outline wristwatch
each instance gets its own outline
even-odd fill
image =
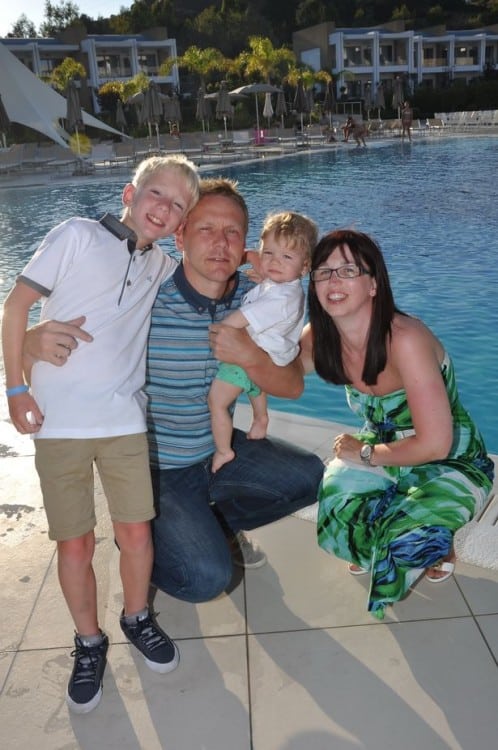
[[[363,444],[360,450],[360,457],[362,462],[366,465],[371,466],[371,461],[373,454],[374,450],[374,446],[367,444]]]

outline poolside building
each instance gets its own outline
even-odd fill
[[[397,78],[403,81],[405,90],[413,90],[421,85],[432,88],[445,86],[458,79],[468,84],[488,70],[498,70],[498,25],[469,30],[447,30],[443,25],[423,30],[406,29],[404,21],[395,21],[378,26],[366,28],[337,28],[333,22],[325,22],[293,33],[293,48],[298,60],[309,65],[315,70],[324,69],[330,71],[336,79],[338,96],[343,89],[349,98],[362,99],[372,96],[381,82],[386,94],[392,93]]]
[[[142,71],[161,86],[171,89],[180,90],[178,70],[175,65],[168,76],[159,75],[159,68],[166,59],[177,57],[176,40],[168,37],[166,28],[153,28],[139,34],[95,35],[88,35],[83,26],[70,26],[54,38],[1,38],[1,43],[38,77],[47,80],[53,71],[65,58],[70,57],[83,64],[87,72],[86,78],[81,81],[80,99],[84,108],[91,112],[100,113],[97,92],[102,85],[110,81],[127,81]]]

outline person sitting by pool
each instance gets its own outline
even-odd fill
[[[366,421],[360,433],[338,435],[333,446],[334,456],[325,470],[319,491],[318,540],[320,547],[348,561],[351,574],[371,574],[368,610],[381,620],[387,604],[400,600],[425,569],[428,581],[439,583],[454,573],[453,534],[483,507],[493,482],[493,466],[480,433],[459,400],[453,364],[443,345],[423,323],[396,308],[382,252],[368,235],[350,230],[336,230],[322,237],[313,254],[309,291],[309,323],[302,337],[302,363],[329,383],[345,385],[347,401],[352,410]]]

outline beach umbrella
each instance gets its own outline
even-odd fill
[[[404,101],[403,86],[402,79],[397,75],[393,83],[393,89],[392,106],[394,110],[397,110],[398,120],[400,117],[400,108]]]
[[[77,151],[79,156],[81,153],[81,149],[80,145],[79,132],[83,127],[83,116],[76,81],[72,80],[68,83],[66,101],[67,103],[66,118],[66,125],[68,132],[75,133]]]
[[[179,131],[179,123],[181,122],[182,118],[181,110],[178,95],[175,93],[163,100],[163,114],[164,118],[169,124],[170,131],[172,133],[173,125],[178,133]]]
[[[162,113],[165,121],[171,121],[174,119],[173,114],[173,104],[171,96],[167,96],[167,98],[162,101]]]
[[[364,106],[367,113],[368,120],[370,115],[370,110],[372,107],[372,96],[371,83],[367,82],[365,86],[364,93]]]
[[[231,91],[229,95],[244,95],[255,94],[256,120],[256,127],[258,134],[260,129],[259,118],[258,94],[263,93],[278,93],[280,89],[268,83],[254,83],[241,86]]]
[[[124,111],[123,104],[122,100],[118,98],[116,106],[116,111],[115,118],[117,127],[124,131],[127,127],[127,122],[126,117]]]
[[[158,126],[163,114],[163,105],[164,101],[170,98],[166,95],[161,93],[157,84],[151,80],[149,87],[144,91],[138,92],[127,99],[126,104],[132,104],[139,108],[138,119],[140,124],[148,123],[149,137],[152,138],[152,125],[154,125],[157,137],[158,147],[160,146]]]
[[[268,129],[270,129],[271,119],[273,116],[274,112],[271,100],[271,94],[266,92],[265,97],[265,101],[263,111],[263,116],[267,118],[268,122]]]
[[[308,101],[309,115],[310,113],[309,123],[311,126],[311,114],[313,110],[314,106],[314,90],[313,86],[308,89],[305,90],[306,96]]]
[[[300,117],[301,121],[301,131],[303,131],[303,115],[310,113],[309,102],[303,83],[301,78],[298,82],[294,99],[293,106],[294,109]]]
[[[287,115],[287,108],[286,104],[285,97],[283,90],[278,90],[275,111],[276,116],[281,118],[281,123],[283,129],[284,127],[284,116]]]
[[[380,110],[385,108],[385,102],[384,89],[382,81],[379,81],[378,85],[377,85],[374,104],[375,108],[377,108],[378,112],[378,118],[380,121]]]
[[[7,148],[6,135],[10,128],[10,120],[7,113],[5,106],[2,100],[1,93],[0,96],[0,131],[2,134],[3,147]]]
[[[171,104],[172,118],[171,118],[174,122],[179,123],[182,121],[182,115],[179,97],[176,92],[173,92],[171,99]]]
[[[227,87],[226,82],[222,80],[218,94],[216,108],[216,119],[223,119],[224,123],[225,139],[228,137],[227,130],[227,118],[233,116],[233,109]]]
[[[206,97],[206,93],[205,89],[202,85],[198,90],[197,96],[196,113],[196,119],[202,122],[202,129],[205,133],[205,122],[207,121],[209,131],[209,120],[211,112],[210,103]]]
[[[323,105],[323,111],[329,115],[329,126],[332,127],[332,114],[335,109],[336,100],[334,86],[333,81],[329,81],[327,84]]]
[[[142,122],[142,108],[144,99],[144,95],[142,91],[140,91],[129,97],[126,101],[127,106],[128,105],[132,104],[135,108],[138,122],[140,125]]]
[[[158,150],[160,150],[159,127],[159,123],[163,115],[163,102],[166,95],[162,95],[156,83],[151,80],[149,87],[145,90],[141,114],[142,123],[144,122],[148,123],[149,137],[152,137],[152,126],[154,126],[156,134]]]

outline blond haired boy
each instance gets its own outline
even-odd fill
[[[96,583],[92,562],[95,546],[94,467],[95,463],[105,491],[119,549],[124,606],[120,621],[124,634],[140,650],[151,670],[168,673],[179,664],[176,646],[154,621],[147,604],[153,556],[150,521],[155,516],[150,475],[146,435],[144,383],[146,347],[152,306],[159,287],[176,269],[176,261],[164,254],[155,241],[175,232],[198,199],[199,181],[195,166],[182,156],[146,158],[121,193],[124,209],[121,220],[107,214],[99,221],[74,217],[51,229],[23,271],[5,302],[2,331],[8,403],[11,417],[17,431],[34,435],[37,466],[51,538],[57,542],[59,582],[75,625],[75,660],[66,698],[70,710],[86,714],[100,702],[109,639],[98,625]],[[63,368],[39,361],[32,367],[30,387],[25,381],[22,365],[22,348],[30,307],[43,297],[41,319],[67,320],[85,314],[85,329],[94,340],[80,343]]]

